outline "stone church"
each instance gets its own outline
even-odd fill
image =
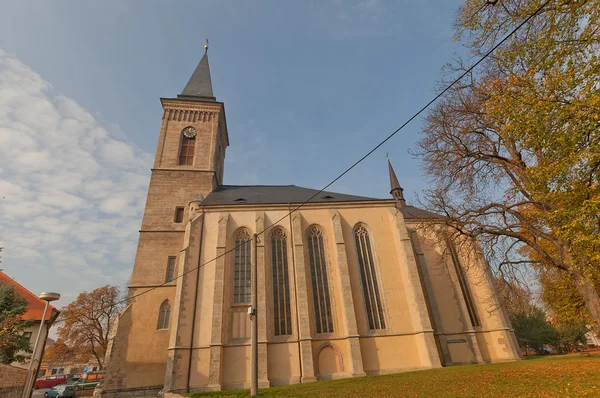
[[[182,392],[248,388],[250,380],[250,272],[252,235],[267,229],[258,239],[258,299],[259,387],[304,383],[325,379],[377,375],[454,365],[519,360],[519,349],[511,325],[494,289],[492,276],[479,252],[445,239],[442,217],[406,204],[394,170],[388,160],[391,189],[389,200],[313,190],[296,186],[224,185],[224,159],[229,142],[224,103],[215,100],[206,52],[180,95],[173,98],[161,98],[163,110],[159,138],[129,291],[130,300],[115,324],[106,358],[106,371],[101,393],[102,397],[155,396],[160,392]],[[293,209],[314,196],[307,204],[290,214]]]

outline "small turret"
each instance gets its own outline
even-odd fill
[[[397,178],[389,158],[387,159],[388,163],[389,173],[391,190],[390,193],[396,201],[396,208],[402,208],[406,207],[406,202],[403,195],[403,189],[400,185]]]

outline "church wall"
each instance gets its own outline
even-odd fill
[[[300,381],[299,350],[297,342],[285,342],[287,343],[268,344],[268,378],[272,386],[286,385],[298,383]]]
[[[406,266],[398,257],[388,215],[388,208],[372,208],[367,212],[360,208],[352,209],[341,209],[343,230],[351,279],[358,330],[360,335],[375,335],[389,333],[409,333],[414,331],[414,326],[410,320],[408,305],[402,283],[399,267]],[[354,229],[359,223],[365,225],[369,231],[369,236],[372,246],[372,251],[378,272],[378,279],[386,324],[386,330],[370,331],[368,325],[367,312],[362,285],[356,243],[355,245]]]
[[[396,335],[384,336],[364,337],[360,338],[360,344],[365,372],[369,375],[376,375],[394,373],[426,368],[421,361],[418,346],[419,343],[413,334],[407,335]]]
[[[157,285],[165,282],[169,257],[179,257],[182,246],[184,233],[180,232],[141,232],[138,243],[137,253],[131,278],[129,284],[133,286],[140,285]]]
[[[337,260],[335,250],[336,246],[334,238],[334,234],[331,225],[331,215],[328,209],[302,210],[302,224],[304,251],[308,297],[308,304],[311,323],[311,335],[315,338],[316,334],[315,317],[313,301],[314,294],[312,290],[310,264],[307,246],[307,230],[314,225],[316,225],[321,228],[324,234],[325,254],[327,263],[328,279],[331,301],[331,309],[334,322],[333,326],[334,332],[330,335],[337,336],[342,336],[346,334],[345,321],[342,314],[343,306],[340,300],[342,289],[336,268],[337,266]],[[328,337],[328,334],[322,334],[323,338]]]
[[[174,300],[175,287],[162,287],[134,299],[130,309],[133,321],[128,329],[120,329],[118,333],[127,333],[126,360],[125,367],[122,371],[125,376],[124,381],[124,387],[131,388],[162,384],[164,378],[170,329],[157,330],[159,310],[160,306],[165,299]],[[130,289],[130,295],[138,294],[146,289]]]
[[[473,326],[465,310],[464,298],[452,273],[452,260],[445,244],[431,233],[416,225],[417,234],[424,253],[432,286],[442,325],[438,332],[446,335],[451,358],[454,364],[478,362],[493,362],[519,359],[519,354],[514,335],[496,294],[493,284],[493,277],[487,265],[465,245],[456,244],[458,258],[463,270],[470,294],[473,298],[476,313],[481,326]],[[469,329],[473,333],[465,333]]]
[[[235,389],[248,387],[250,378],[249,372],[250,366],[250,345],[241,345],[239,346],[230,346],[224,348],[223,361],[223,378],[222,383],[223,389]]]
[[[190,383],[191,389],[197,386],[202,387],[208,385],[209,380],[208,378],[209,374],[209,370],[210,352],[208,348],[202,348],[198,349],[194,349],[192,356]]]
[[[434,294],[434,298],[438,309],[441,320],[441,328],[436,332],[445,333],[459,333],[471,328],[462,317],[459,306],[459,301],[461,298],[454,287],[446,262],[446,249],[444,244],[440,244],[439,240],[433,234],[426,231],[417,224],[415,228],[424,256]]]

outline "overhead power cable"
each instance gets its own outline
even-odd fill
[[[546,0],[532,13],[527,17],[509,33],[476,62],[453,81],[390,134],[344,171],[329,183],[313,195],[307,200],[300,204],[285,215],[261,231],[257,232],[257,236],[263,235],[266,231],[275,226],[281,221],[290,216],[312,200],[344,176],[378,149],[416,118],[473,70],[490,55],[540,12],[551,0]],[[196,267],[186,271],[172,280],[161,284],[153,286],[139,293],[128,297],[112,305],[117,305],[129,301],[152,291],[184,276],[232,252],[247,243],[242,243],[209,260],[204,262]]]

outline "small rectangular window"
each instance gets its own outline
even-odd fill
[[[181,223],[183,222],[184,212],[184,207],[176,207],[175,214],[174,222],[177,223]]]
[[[166,282],[170,282],[173,281],[175,269],[176,261],[176,257],[169,257],[168,260],[167,271],[166,278]]]

